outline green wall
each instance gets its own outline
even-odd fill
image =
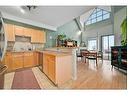
[[[59,27],[58,26],[57,33],[58,34],[65,34],[67,39],[68,38],[69,38],[77,41],[78,43],[79,44],[80,44],[81,38],[81,32],[79,32],[79,29],[75,21],[73,20],[69,22]]]
[[[57,32],[49,30],[46,30],[46,39],[45,48],[54,47],[56,46],[56,42]]]

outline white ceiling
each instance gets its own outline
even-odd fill
[[[58,27],[66,23],[79,16],[86,12],[95,7],[96,6],[39,6],[35,9],[30,11],[27,10],[22,8],[23,7],[15,6],[0,6],[0,10],[13,16],[19,17],[21,18],[30,20],[45,24],[55,27]]]

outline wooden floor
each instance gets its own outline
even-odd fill
[[[71,89],[127,89],[127,74],[125,74],[121,72],[114,68],[112,70],[111,66],[111,62],[110,61],[106,61],[106,60],[102,63],[101,59],[98,63],[98,66],[95,65],[94,60],[92,60],[88,63],[84,63],[79,61],[78,64],[78,71],[77,76],[78,74],[78,79],[74,81],[71,80],[71,81],[63,85],[62,88]]]
[[[101,60],[98,62],[98,66],[97,67],[93,60],[92,60],[88,63],[84,63],[80,61],[79,60],[77,65],[78,69],[78,74],[77,72],[78,77],[77,80],[71,80],[67,82],[61,86],[60,87],[56,87],[45,75],[43,72],[42,73],[38,67],[31,68],[36,78],[39,85],[40,85],[41,89],[127,89],[127,75],[121,72],[114,68],[112,70],[111,66],[111,62],[109,61],[104,60],[103,64]],[[11,89],[11,87],[15,72],[13,72],[11,73],[5,74],[5,85],[4,89]]]

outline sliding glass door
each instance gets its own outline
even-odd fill
[[[88,42],[88,50],[97,50],[97,40],[95,39],[89,39]]]
[[[103,55],[104,59],[110,60],[111,58],[111,46],[114,46],[114,35],[109,35],[105,36],[102,36],[102,47]]]

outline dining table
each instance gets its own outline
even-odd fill
[[[81,52],[82,56],[85,58],[85,62],[86,64],[86,59],[92,59],[96,60],[96,65],[97,63],[97,51],[90,51],[86,50]]]

